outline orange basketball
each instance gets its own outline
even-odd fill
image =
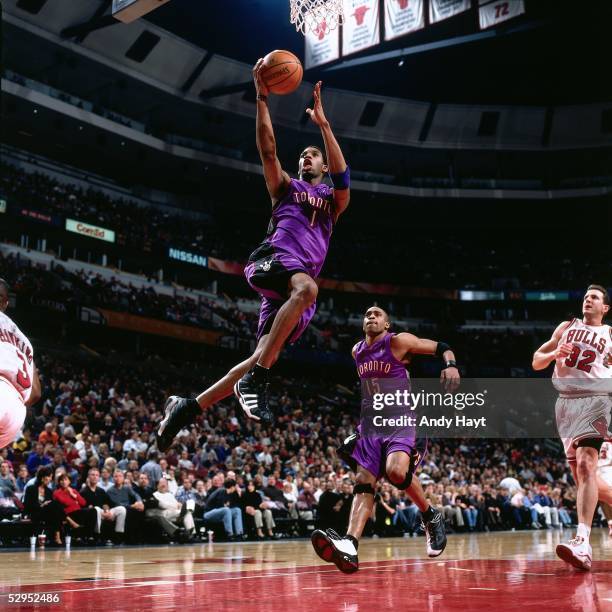
[[[299,59],[291,52],[284,50],[276,50],[267,54],[264,58],[261,74],[264,82],[269,89],[271,93],[282,95],[292,93],[300,85],[303,75],[303,68]]]

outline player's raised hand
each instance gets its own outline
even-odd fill
[[[558,346],[555,352],[555,360],[559,360],[567,358],[572,352],[575,346],[571,343],[563,343]]]
[[[320,127],[326,125],[328,122],[325,116],[323,109],[321,98],[321,89],[322,81],[318,81],[315,86],[313,93],[313,108],[307,108],[306,111],[314,123]]]
[[[269,90],[265,84],[261,73],[263,66],[263,58],[259,58],[253,68],[252,73],[257,95],[269,96]]]
[[[446,392],[453,392],[459,387],[460,381],[460,373],[456,367],[449,367],[442,370],[440,377],[440,383],[444,386]]]

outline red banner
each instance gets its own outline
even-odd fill
[[[209,269],[227,274],[242,275],[244,270],[244,265],[238,262],[222,260],[214,257],[208,257],[208,265]]]
[[[213,345],[217,345],[219,338],[224,334],[220,331],[208,330],[178,324],[139,316],[128,313],[118,312],[102,309],[97,309],[104,317],[108,326],[110,327],[129,330],[143,333],[170,337],[191,342]]]
[[[318,282],[320,288],[329,290],[345,292],[385,295],[397,295],[413,297],[426,297],[430,298],[454,300],[458,299],[458,292],[454,290],[412,287],[388,284],[382,284],[326,279],[321,278]]]

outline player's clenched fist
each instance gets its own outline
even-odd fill
[[[557,349],[555,352],[555,359],[558,360],[567,358],[572,352],[574,347],[573,343],[563,343],[557,347]]]

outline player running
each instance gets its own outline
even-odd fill
[[[612,487],[597,475],[597,466],[600,448],[609,434],[612,404],[612,328],[602,322],[611,307],[607,290],[599,285],[589,285],[583,300],[582,320],[576,318],[562,323],[556,328],[550,340],[545,343],[534,353],[532,366],[536,370],[544,369],[554,361],[553,384],[560,394],[555,407],[557,426],[577,488],[577,502],[578,524],[576,536],[567,543],[557,545],[556,552],[561,559],[579,569],[590,570],[592,562],[592,549],[589,543],[590,530],[598,499],[612,504]]]
[[[267,392],[270,369],[287,341],[293,343],[300,337],[315,314],[318,289],[314,279],[319,275],[328,251],[331,234],[336,223],[349,204],[350,192],[350,173],[339,145],[325,116],[321,99],[321,81],[315,85],[313,109],[306,109],[313,122],[320,128],[326,155],[317,146],[307,146],[300,155],[298,165],[299,179],[292,179],[282,167],[277,156],[275,138],[267,102],[268,91],[261,77],[262,58],[253,69],[257,98],[256,139],[267,187],[272,203],[272,216],[265,241],[250,255],[245,271],[246,280],[261,297],[260,318],[257,332],[258,344],[253,355],[233,368],[222,378],[195,399],[172,396],[166,401],[164,417],[158,429],[157,444],[161,451],[167,450],[180,429],[193,422],[202,411],[234,392],[247,417],[271,424],[274,420],[268,405]],[[330,177],[334,188],[323,183],[326,172]]]
[[[385,476],[390,483],[400,489],[404,489],[410,498],[415,502],[422,514],[427,546],[427,552],[430,557],[438,557],[444,550],[447,542],[442,514],[431,506],[427,500],[418,478],[413,478],[413,474],[422,457],[414,429],[385,436],[364,434],[363,421],[359,426],[357,435],[348,439],[337,454],[344,457],[348,451],[357,468],[356,482],[347,535],[341,536],[331,529],[314,531],[311,538],[314,549],[323,560],[334,563],[343,573],[352,573],[358,570],[358,541],[374,507],[376,482]],[[444,343],[420,338],[408,333],[389,333],[390,323],[388,315],[383,309],[373,306],[366,311],[363,324],[365,339],[355,345],[352,352],[360,379],[379,389],[380,379],[393,379],[393,386],[409,389],[409,377],[406,367],[406,362],[412,354],[436,355],[443,358],[445,365],[440,378],[450,390],[458,386],[460,377],[453,351]]]
[[[28,339],[5,313],[9,304],[9,286],[4,280],[0,278],[0,450],[14,441],[24,422],[26,415],[26,407],[37,402],[41,395],[40,383],[34,363],[32,345]]]

